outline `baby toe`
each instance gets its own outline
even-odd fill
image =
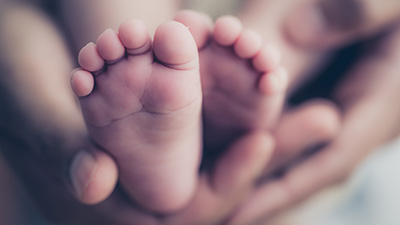
[[[94,79],[91,73],[87,72],[88,71],[80,70],[78,69],[73,72],[71,80],[71,85],[74,92],[78,97],[83,97],[88,95],[93,91],[94,83]]]
[[[257,53],[259,53],[262,47],[262,40],[261,36],[257,33],[251,30],[244,30],[239,37],[234,46],[235,51],[238,56],[242,58],[246,59],[254,57]]]
[[[78,56],[78,61],[80,66],[84,69],[88,71],[93,72],[100,71],[104,66],[104,61],[102,57],[98,53],[96,45],[93,43],[89,43],[84,47],[82,48]]]
[[[281,59],[281,55],[279,50],[278,47],[272,44],[265,44],[253,59],[252,62],[255,69],[261,72],[271,71],[275,69],[279,66]]]
[[[128,53],[133,55],[142,54],[150,50],[151,48],[151,40],[148,32],[146,26],[143,21],[136,19],[130,19],[121,24],[119,28],[119,37],[122,43],[126,48]]]
[[[286,69],[282,67],[279,67],[279,68],[271,72],[267,72],[263,74],[259,81],[259,91],[267,95],[271,95],[283,94],[286,89],[288,82],[288,75]]]
[[[219,44],[223,46],[228,46],[232,45],[236,42],[240,35],[242,31],[242,25],[238,18],[231,16],[225,16],[221,17],[215,22],[214,29],[213,33],[215,41]]]
[[[198,52],[196,44],[191,34],[187,28],[182,24],[178,22],[174,21],[169,21],[159,26],[156,31],[154,38],[154,50],[156,58],[162,63],[172,68],[179,69],[190,69],[198,66],[198,61],[196,60],[198,57]]]
[[[108,29],[102,33],[98,38],[96,42],[99,55],[108,63],[113,63],[123,57],[125,53],[125,49],[118,36],[116,32],[111,29]]]

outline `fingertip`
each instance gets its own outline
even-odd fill
[[[83,203],[91,205],[99,203],[105,200],[113,191],[117,182],[118,170],[114,160],[108,155],[98,150],[94,151],[95,152],[81,151],[76,155],[71,165],[70,173],[73,189],[78,200]]]
[[[248,141],[252,143],[254,145],[252,159],[253,157],[254,162],[253,167],[254,165],[254,172],[253,170],[254,178],[254,179],[258,179],[258,178],[262,173],[264,169],[268,163],[272,155],[275,145],[275,141],[273,137],[269,133],[265,132],[256,132],[250,136]]]
[[[260,220],[266,219],[280,210],[282,210],[290,202],[290,198],[287,193],[285,189],[279,181],[273,181],[266,183],[256,189],[248,198],[227,221],[227,225],[240,225],[255,224],[259,224]]]
[[[315,131],[314,132],[319,135],[322,140],[330,140],[334,138],[338,133],[340,129],[342,117],[339,109],[337,105],[332,102],[320,99],[319,99],[308,102],[309,108],[310,127],[314,127]]]
[[[265,132],[261,131],[249,134],[239,140],[230,147],[225,155],[218,162],[214,178],[215,187],[218,192],[227,193],[234,193],[239,190],[242,191],[247,188],[251,188],[262,173],[272,154],[275,144],[273,137]]]

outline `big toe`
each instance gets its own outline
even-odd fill
[[[198,52],[195,40],[189,31],[187,27],[180,23],[175,21],[171,21],[164,23],[157,28],[154,38],[154,52],[156,57],[159,62],[169,67],[176,69],[190,69],[195,68],[198,64]]]

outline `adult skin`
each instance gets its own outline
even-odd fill
[[[319,152],[292,167],[283,177],[264,184],[259,187],[231,220],[230,224],[257,224],[280,210],[291,206],[328,186],[346,179],[352,171],[369,153],[399,135],[400,108],[397,102],[400,95],[400,80],[397,74],[400,69],[397,62],[400,58],[399,49],[400,45],[399,26],[399,19],[400,3],[391,1],[379,2],[379,7],[376,1],[353,1],[349,0],[337,1],[321,0],[323,1],[304,1],[299,4],[297,12],[288,17],[284,24],[284,33],[292,45],[319,51],[324,51],[338,47],[356,40],[374,37],[378,37],[369,42],[368,50],[365,54],[352,68],[347,74],[345,79],[334,92],[334,97],[342,111],[342,119],[341,128],[336,138]],[[283,139],[285,132],[277,130],[277,147],[280,158],[295,158],[309,146],[310,142],[285,143],[278,140]],[[350,17],[345,17],[336,11],[339,9],[355,9],[346,13]],[[302,75],[294,72],[293,80],[302,80],[296,77]],[[339,27],[344,24],[353,22],[358,21],[350,26]],[[286,140],[300,140],[303,138],[293,139],[286,136]],[[314,10],[314,14],[310,15],[309,10]],[[352,21],[343,21],[345,18]]]

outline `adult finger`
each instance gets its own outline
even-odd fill
[[[364,118],[356,121],[354,125],[347,125],[334,143],[302,163],[290,169],[287,174],[283,177],[265,184],[258,189],[253,194],[232,219],[231,224],[251,224],[256,221],[267,217],[306,198],[322,188],[342,180],[349,175],[354,166],[368,151],[370,147],[364,144],[366,139],[371,137],[362,130],[368,129],[369,125],[360,127],[360,122],[365,124]],[[365,133],[355,137],[353,132]],[[348,123],[347,119],[343,123]],[[363,106],[360,110],[364,110]]]
[[[306,151],[322,145],[334,139],[338,133],[340,128],[340,117],[339,108],[331,102],[327,100],[317,99],[313,99],[295,108],[290,110],[283,115],[281,121],[274,133],[276,141],[276,148],[272,157],[271,163],[268,164],[267,173],[271,172],[288,163],[306,152]]]
[[[66,44],[56,28],[42,12],[34,7],[23,4],[15,3],[2,5],[2,10],[0,28],[1,37],[0,46],[2,54],[1,73],[5,76],[0,77],[1,93],[0,104],[1,110],[0,115],[3,119],[0,123],[0,141],[10,149],[19,149],[20,153],[7,150],[7,156],[12,162],[15,168],[25,174],[33,173],[36,168],[43,170],[42,174],[50,174],[58,179],[70,184],[72,193],[76,193],[79,200],[85,203],[95,203],[104,199],[111,191],[116,182],[116,167],[111,157],[98,150],[94,150],[89,154],[79,154],[73,164],[73,169],[69,170],[70,162],[77,150],[87,145],[87,135],[80,111],[72,94],[67,75],[72,69],[72,65]],[[16,41],[22,34],[28,38],[23,43]],[[27,160],[26,164],[18,162],[19,158]],[[41,194],[43,193],[39,188],[34,190]],[[98,182],[103,178],[102,185]],[[38,33],[38,29],[44,31]],[[69,177],[69,171],[73,176]],[[37,184],[31,184],[33,188]],[[50,66],[48,62],[52,62]]]
[[[134,225],[134,224],[163,225],[210,225],[222,223],[227,216],[250,192],[255,186],[255,182],[258,177],[271,156],[274,145],[273,139],[268,134],[260,133],[252,133],[240,139],[232,145],[229,149],[216,163],[214,169],[208,172],[206,171],[201,174],[195,195],[190,204],[184,210],[168,215],[155,215],[142,209],[138,206],[126,199],[126,196],[118,189],[114,192],[110,198],[95,207],[97,212],[105,212],[101,215],[106,215],[107,219],[115,224]]]
[[[166,220],[166,224],[177,225],[177,224],[188,225],[196,225],[217,224],[226,218],[226,217],[239,203],[243,201],[254,187],[256,180],[262,172],[264,167],[269,160],[274,146],[273,139],[269,135],[262,133],[253,133],[237,141],[222,157],[217,163],[214,169],[210,174],[202,176],[197,193],[189,207],[177,215],[171,217]]]
[[[73,192],[78,200],[86,204],[95,204],[101,202],[111,195],[116,185],[118,178],[118,169],[116,163],[109,155],[98,149],[93,147],[90,151],[83,150],[76,154],[71,164],[70,171],[70,176]]]
[[[292,40],[300,45],[311,46],[322,48],[330,48],[341,45],[355,39],[373,34],[399,21],[400,17],[400,1],[388,0],[377,1],[375,0],[305,0],[302,5],[294,9],[294,13],[289,17],[285,25],[287,33]]]
[[[331,145],[309,159],[291,169],[283,178],[269,182],[262,186],[257,190],[253,194],[233,218],[231,224],[251,224],[256,221],[267,217],[306,198],[321,189],[327,186],[340,181],[347,177],[351,172],[355,165],[373,148],[377,145],[374,133],[369,130],[371,124],[365,123],[365,119],[372,119],[376,120],[376,118],[370,118],[371,114],[366,117],[360,117],[355,111],[354,114],[345,121],[346,126],[336,141]],[[370,109],[364,105],[358,109],[363,112]],[[372,113],[376,116],[379,114]]]

